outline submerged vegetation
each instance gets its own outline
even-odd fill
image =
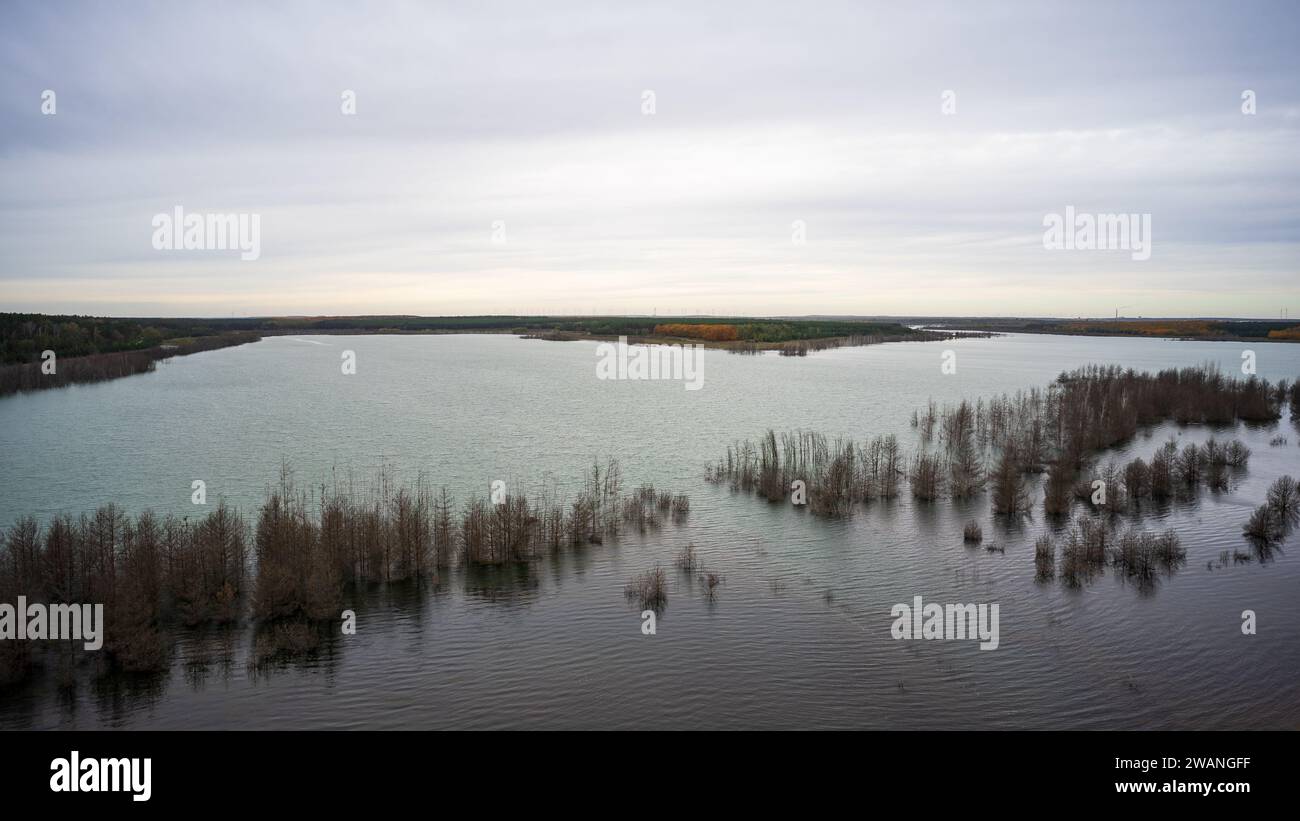
[[[1055,577],[1055,546],[1050,536],[1043,535],[1035,542],[1035,558],[1036,580],[1041,581],[1049,581]]]
[[[1058,564],[1056,544],[1049,535],[1040,536],[1035,545],[1035,578],[1043,582],[1058,578],[1067,587],[1082,587],[1110,566],[1123,577],[1134,581],[1144,587],[1153,586],[1160,575],[1170,575],[1185,564],[1186,553],[1177,534],[1171,529],[1158,534],[1133,528],[1119,535],[1107,519],[1080,516],[1063,536]]]
[[[641,609],[659,611],[666,607],[668,596],[666,575],[664,569],[656,567],[634,577],[625,587],[625,596],[636,603]]]
[[[385,471],[367,488],[337,482],[310,493],[296,487],[287,468],[267,494],[251,523],[223,502],[200,518],[157,517],[148,510],[133,517],[111,504],[80,517],[60,516],[43,526],[28,516],[0,535],[0,600],[12,601],[18,594],[40,603],[96,602],[105,604],[105,643],[101,671],[148,672],[167,668],[170,655],[168,634],[178,629],[230,625],[250,617],[259,626],[255,651],[259,660],[313,648],[319,643],[323,624],[339,619],[347,591],[368,583],[434,579],[442,569],[458,565],[498,565],[527,562],[559,550],[616,537],[629,522],[639,529],[659,527],[666,516],[681,522],[690,512],[687,496],[658,492],[647,484],[625,498],[618,461],[594,465],[571,500],[547,488],[535,502],[522,494],[470,498],[458,509],[444,488],[436,491],[422,476],[409,486],[397,486]],[[40,657],[48,656],[67,674],[79,655],[70,644],[53,644],[34,655],[31,642],[0,642],[0,683],[22,679]]]
[[[105,656],[114,667],[129,672],[155,670],[167,664],[168,649],[161,630],[165,622],[190,627],[230,623],[238,618],[248,585],[246,528],[236,512],[222,504],[195,522],[170,516],[160,519],[147,511],[133,518],[111,504],[90,515],[57,517],[43,529],[33,517],[22,518],[0,538],[0,596],[9,601],[22,594],[30,603],[103,603],[105,614]],[[22,679],[36,660],[31,642],[0,641],[0,682]],[[50,642],[47,650],[62,679],[70,673],[78,654],[71,643]]]
[[[1120,467],[1112,461],[1091,481],[1081,473],[1063,499],[1054,497],[1049,491],[1044,506],[1049,514],[1057,515],[1069,511],[1070,494],[1095,510],[1103,506],[1114,513],[1138,509],[1144,502],[1193,497],[1204,487],[1217,491],[1228,489],[1236,475],[1247,467],[1251,451],[1240,440],[1234,439],[1224,444],[1212,436],[1202,445],[1187,443],[1181,449],[1172,438],[1156,451],[1149,463],[1139,457]],[[1104,490],[1104,503],[1094,503],[1093,497],[1097,490],[1092,482],[1099,480]],[[1055,465],[1049,477],[1049,488],[1056,473]]]
[[[674,560],[674,564],[681,570],[688,572],[693,572],[699,568],[700,562],[697,551],[694,544],[690,543],[679,552]]]
[[[806,496],[806,502],[815,514],[831,516],[845,515],[855,503],[898,496],[904,460],[895,436],[881,436],[860,445],[848,440],[829,441],[819,433],[802,431],[778,435],[770,429],[757,446],[748,441],[731,446],[717,464],[706,466],[706,480],[716,483],[728,483],[736,489],[754,492],[772,502],[782,501],[788,493]]]
[[[1096,455],[1130,439],[1140,430],[1162,422],[1221,424],[1278,420],[1287,387],[1253,377],[1242,379],[1227,377],[1209,365],[1193,368],[1171,369],[1152,374],[1111,367],[1091,366],[1062,374],[1049,388],[939,409],[933,404],[912,416],[924,444],[939,436],[954,474],[969,482],[979,482],[984,457],[969,454],[993,453],[992,502],[995,511],[1016,515],[1024,511],[1024,489],[1015,475],[1046,471],[1043,508],[1050,515],[1068,515],[1075,497],[1090,498],[1096,477],[1106,482],[1112,509],[1122,508],[1125,502],[1146,497],[1167,498],[1177,490],[1206,484],[1217,490],[1227,486],[1229,470],[1243,468],[1250,453],[1238,440],[1222,445],[1212,438],[1205,446],[1187,445],[1182,453],[1161,450],[1149,465],[1138,460],[1121,469],[1110,468],[1102,479],[1094,465]]]
[[[1245,379],[1226,378],[1211,366],[1147,373],[1094,365],[1064,374],[1048,388],[940,408],[933,403],[911,415],[921,446],[907,457],[892,434],[860,444],[805,431],[777,434],[770,429],[757,444],[747,441],[728,446],[725,456],[706,468],[706,479],[755,493],[773,502],[789,498],[819,515],[840,516],[850,513],[855,503],[896,496],[904,479],[914,500],[932,502],[946,495],[957,501],[987,492],[994,514],[1015,519],[1030,513],[1031,495],[1027,477],[1046,471],[1042,503],[1048,515],[1068,516],[1076,499],[1091,500],[1097,479],[1105,485],[1105,504],[1116,512],[1147,498],[1160,499],[1191,493],[1203,485],[1218,491],[1229,487],[1232,471],[1244,469],[1251,453],[1238,439],[1223,443],[1212,437],[1206,444],[1166,445],[1148,463],[1140,459],[1101,470],[1095,464],[1098,453],[1131,439],[1138,431],[1161,422],[1221,424],[1274,421],[1281,415],[1281,404],[1295,390],[1252,377]]]
[[[1243,535],[1264,546],[1270,546],[1284,539],[1300,520],[1300,487],[1295,479],[1289,475],[1280,477],[1268,489],[1266,501],[1253,511],[1243,528]]]
[[[1013,447],[1004,447],[999,455],[992,479],[991,501],[993,512],[997,515],[1014,518],[1026,515],[1029,511],[1029,496],[1024,477],[1024,466],[1019,460]]]
[[[1062,374],[1049,388],[943,407],[931,403],[911,416],[921,446],[908,457],[893,436],[879,437],[862,445],[805,431],[779,435],[770,429],[756,446],[748,441],[729,446],[724,457],[706,468],[706,479],[778,501],[788,498],[821,516],[843,516],[858,503],[895,496],[905,480],[914,499],[928,503],[946,495],[958,502],[986,492],[993,515],[1013,520],[1031,513],[1030,475],[1043,473],[1043,507],[1048,516],[1068,518],[1077,500],[1099,515],[1079,517],[1065,532],[1059,551],[1052,537],[1044,534],[1034,545],[1035,576],[1040,582],[1058,578],[1068,587],[1081,587],[1107,567],[1147,588],[1186,563],[1186,551],[1175,532],[1151,533],[1134,528],[1118,535],[1113,528],[1117,513],[1138,511],[1145,502],[1194,497],[1201,489],[1229,490],[1249,463],[1251,451],[1243,442],[1212,437],[1202,444],[1168,441],[1149,458],[1098,466],[1097,455],[1158,423],[1222,425],[1275,422],[1288,402],[1294,416],[1300,408],[1300,382],[1272,384],[1256,377],[1232,378],[1209,365],[1147,373],[1095,365]],[[1255,511],[1243,528],[1246,535],[1263,544],[1276,544],[1300,519],[1300,491],[1292,477],[1282,477],[1269,489],[1268,502]],[[982,543],[982,527],[973,519],[963,529],[964,543]],[[1001,544],[988,543],[986,551],[1005,550]]]

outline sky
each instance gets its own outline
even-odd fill
[[[0,311],[156,316],[571,314],[1182,316],[1300,316],[1300,2],[1240,2],[452,3],[68,3],[4,2],[0,12]],[[1149,259],[1127,249],[1047,248],[1045,220],[1071,213],[1144,215],[1150,220]],[[156,218],[182,214],[242,214],[259,224],[257,259],[205,236],[202,248],[158,249]]]

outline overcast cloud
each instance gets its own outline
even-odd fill
[[[5,3],[0,20],[0,310],[149,315],[568,313],[927,314],[1146,315],[1300,316],[1300,3],[478,3],[50,3]],[[253,262],[222,251],[158,251],[151,246],[152,217],[180,205],[188,211],[261,214],[261,256]],[[1070,207],[1089,213],[1150,213],[1154,253],[1144,262],[1123,251],[1051,251],[1043,247],[1043,217]],[[340,113],[343,90],[356,93],[356,115]],[[40,110],[46,88],[57,94],[57,114]],[[1256,114],[1242,114],[1242,92],[1255,92]],[[943,91],[955,92],[955,114],[941,112]],[[795,220],[806,225],[806,243],[791,242]],[[654,114],[642,113],[645,90],[654,91]],[[505,243],[492,242],[497,221],[504,222]]]

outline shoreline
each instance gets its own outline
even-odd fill
[[[483,334],[561,342],[576,341],[615,342],[624,337],[630,345],[697,345],[738,354],[756,354],[774,350],[784,356],[802,356],[821,350],[899,342],[929,342],[961,338],[998,336],[997,332],[951,333],[943,330],[907,329],[893,333],[871,333],[882,326],[863,322],[863,334],[840,334],[776,340],[739,339],[721,340],[650,333],[605,333],[520,325],[494,327],[438,328],[362,327],[278,328],[222,332],[210,335],[173,338],[149,348],[100,352],[80,356],[56,357],[54,373],[46,373],[44,360],[0,365],[0,397],[120,378],[152,371],[158,362],[181,356],[262,341],[267,338],[286,336],[405,336]]]
[[[989,320],[958,321],[950,323],[927,323],[924,327],[937,330],[966,331],[1138,339],[1169,339],[1179,341],[1278,343],[1300,343],[1300,325],[1294,325],[1289,321],[1266,320],[1248,321],[1158,320],[1121,320],[1066,320],[1062,319],[1017,321]],[[1263,333],[1258,335],[1229,332],[1235,323]]]
[[[400,316],[181,320],[162,320],[26,315],[56,327],[59,321],[76,319],[107,328],[155,323],[162,328],[197,331],[190,335],[176,335],[147,348],[101,351],[78,356],[58,357],[55,373],[47,373],[44,359],[0,364],[0,397],[152,372],[159,360],[256,342],[272,336],[424,335],[489,334],[557,342],[580,341],[613,342],[623,338],[631,345],[696,345],[742,355],[756,355],[774,351],[782,356],[802,357],[822,350],[900,342],[924,342],[996,337],[1014,333],[1064,336],[1239,343],[1300,343],[1299,327],[1279,320],[977,320],[915,325],[866,319],[839,320],[700,317],[406,317]],[[674,331],[698,329],[696,336],[655,332],[670,325]],[[1235,325],[1247,326],[1261,335],[1223,332]],[[714,338],[721,329],[725,338]]]

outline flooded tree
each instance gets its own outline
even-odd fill
[[[636,603],[642,610],[662,610],[666,605],[668,597],[666,574],[662,568],[655,567],[638,575],[628,582],[625,588],[625,596]]]
[[[943,415],[942,432],[948,466],[948,486],[951,496],[955,499],[969,498],[984,487],[983,461],[976,444],[976,432],[975,409],[967,402],[963,401],[953,412]]]
[[[1029,513],[1029,496],[1020,463],[1013,449],[1004,447],[991,477],[991,497],[992,507],[995,514],[1010,517],[1018,517]]]
[[[1037,581],[1049,581],[1055,577],[1055,546],[1050,536],[1044,535],[1035,542],[1035,577]]]
[[[933,501],[939,497],[942,482],[940,457],[922,452],[914,456],[909,477],[909,483],[912,495],[916,499],[924,501]]]
[[[228,625],[250,616],[256,628],[254,663],[317,649],[343,611],[345,593],[362,585],[432,578],[440,568],[464,563],[498,565],[529,562],[550,551],[621,533],[624,500],[658,524],[669,514],[678,522],[689,514],[689,497],[643,487],[626,500],[621,495],[621,473],[615,460],[589,471],[572,504],[548,488],[535,504],[522,494],[507,495],[500,505],[472,497],[457,516],[445,487],[435,494],[423,474],[410,485],[399,485],[385,468],[368,486],[336,481],[312,495],[297,489],[286,465],[276,486],[269,488],[251,523],[222,500],[209,513],[194,520],[143,512],[133,518],[112,504],[85,515],[54,517],[43,529],[34,517],[23,517],[0,535],[0,596],[26,596],[32,603],[104,603],[106,623],[104,664],[127,672],[154,672],[168,667],[173,630]],[[34,666],[31,642],[0,642],[0,684],[21,680]],[[73,668],[81,650],[70,645],[40,648],[65,672]]]

